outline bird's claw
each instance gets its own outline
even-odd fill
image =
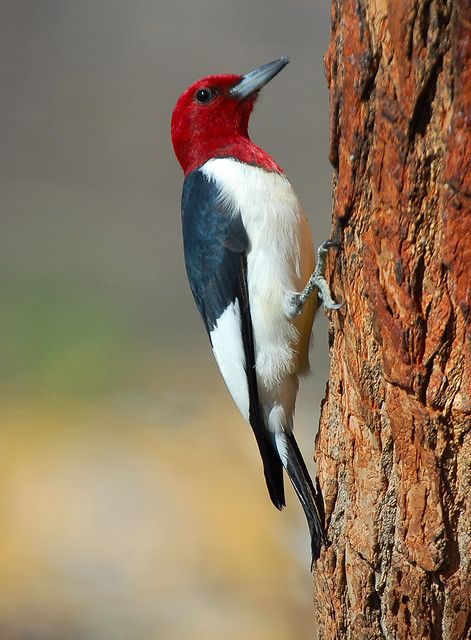
[[[319,246],[317,253],[318,258],[316,267],[307,284],[302,292],[294,294],[288,303],[288,313],[289,317],[295,317],[300,314],[307,300],[311,295],[314,288],[318,289],[319,295],[326,309],[331,310],[338,310],[345,304],[342,302],[338,303],[334,301],[331,294],[329,285],[325,278],[325,271],[326,265],[325,256],[330,248],[339,248],[341,243],[337,240],[327,240]]]
[[[304,304],[301,300],[301,294],[297,293],[293,293],[290,297],[287,302],[286,309],[287,316],[290,318],[294,318],[301,314]]]
[[[331,310],[337,310],[341,308],[345,305],[345,302],[337,302],[324,301],[323,299],[323,304],[326,309]]]
[[[340,248],[341,246],[341,242],[337,239],[330,239],[325,241],[320,245],[319,250],[324,250],[326,251],[331,248]]]

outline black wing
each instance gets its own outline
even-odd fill
[[[249,242],[240,214],[230,210],[229,206],[219,197],[219,190],[216,183],[207,179],[201,171],[197,170],[187,176],[184,183],[182,199],[182,217],[185,263],[191,290],[210,337],[219,319],[228,306],[238,301],[240,312],[240,326],[233,338],[242,341],[245,360],[244,365],[249,397],[249,418],[262,458],[267,486],[273,504],[280,510],[285,504],[283,481],[283,468],[270,433],[266,429],[260,407],[255,369],[254,347],[247,282],[246,252]]]

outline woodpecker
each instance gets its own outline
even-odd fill
[[[182,197],[182,221],[185,264],[191,290],[207,331],[215,358],[229,391],[245,420],[251,425],[261,455],[266,483],[271,501],[280,511],[285,505],[283,471],[284,467],[302,504],[310,530],[312,562],[319,557],[321,546],[325,541],[322,497],[314,486],[293,434],[293,418],[299,378],[309,372],[309,346],[313,320],[319,301],[313,291],[316,286],[325,305],[333,310],[340,306],[333,301],[324,275],[325,255],[332,242],[321,244],[315,271],[312,237],[307,220],[292,186],[281,168],[269,154],[253,143],[248,134],[249,120],[259,91],[290,62],[286,56],[258,67],[245,75],[213,75],[194,82],[178,99],[172,115],[171,132],[174,151],[185,174]]]

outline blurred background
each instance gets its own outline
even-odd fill
[[[263,92],[252,121],[251,136],[284,166],[310,215],[317,245],[330,234],[330,170],[328,162],[328,96],[322,63],[329,32],[329,0],[153,0],[83,0],[3,0],[0,12],[0,188],[1,196],[0,223],[0,640],[123,640],[186,639],[303,640],[313,637],[308,533],[300,505],[289,487],[287,509],[280,515],[269,502],[254,438],[236,411],[213,362],[208,341],[190,295],[183,266],[179,215],[182,175],[171,148],[168,124],[177,96],[196,78],[212,73],[243,72],[286,53],[292,62]],[[311,471],[313,442],[327,371],[327,326],[320,312],[311,357],[315,376],[303,385],[298,404],[296,432]]]

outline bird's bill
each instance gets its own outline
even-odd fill
[[[289,62],[289,57],[282,57],[260,66],[247,73],[242,78],[230,91],[230,96],[237,99],[241,100],[257,92],[282,70]]]

